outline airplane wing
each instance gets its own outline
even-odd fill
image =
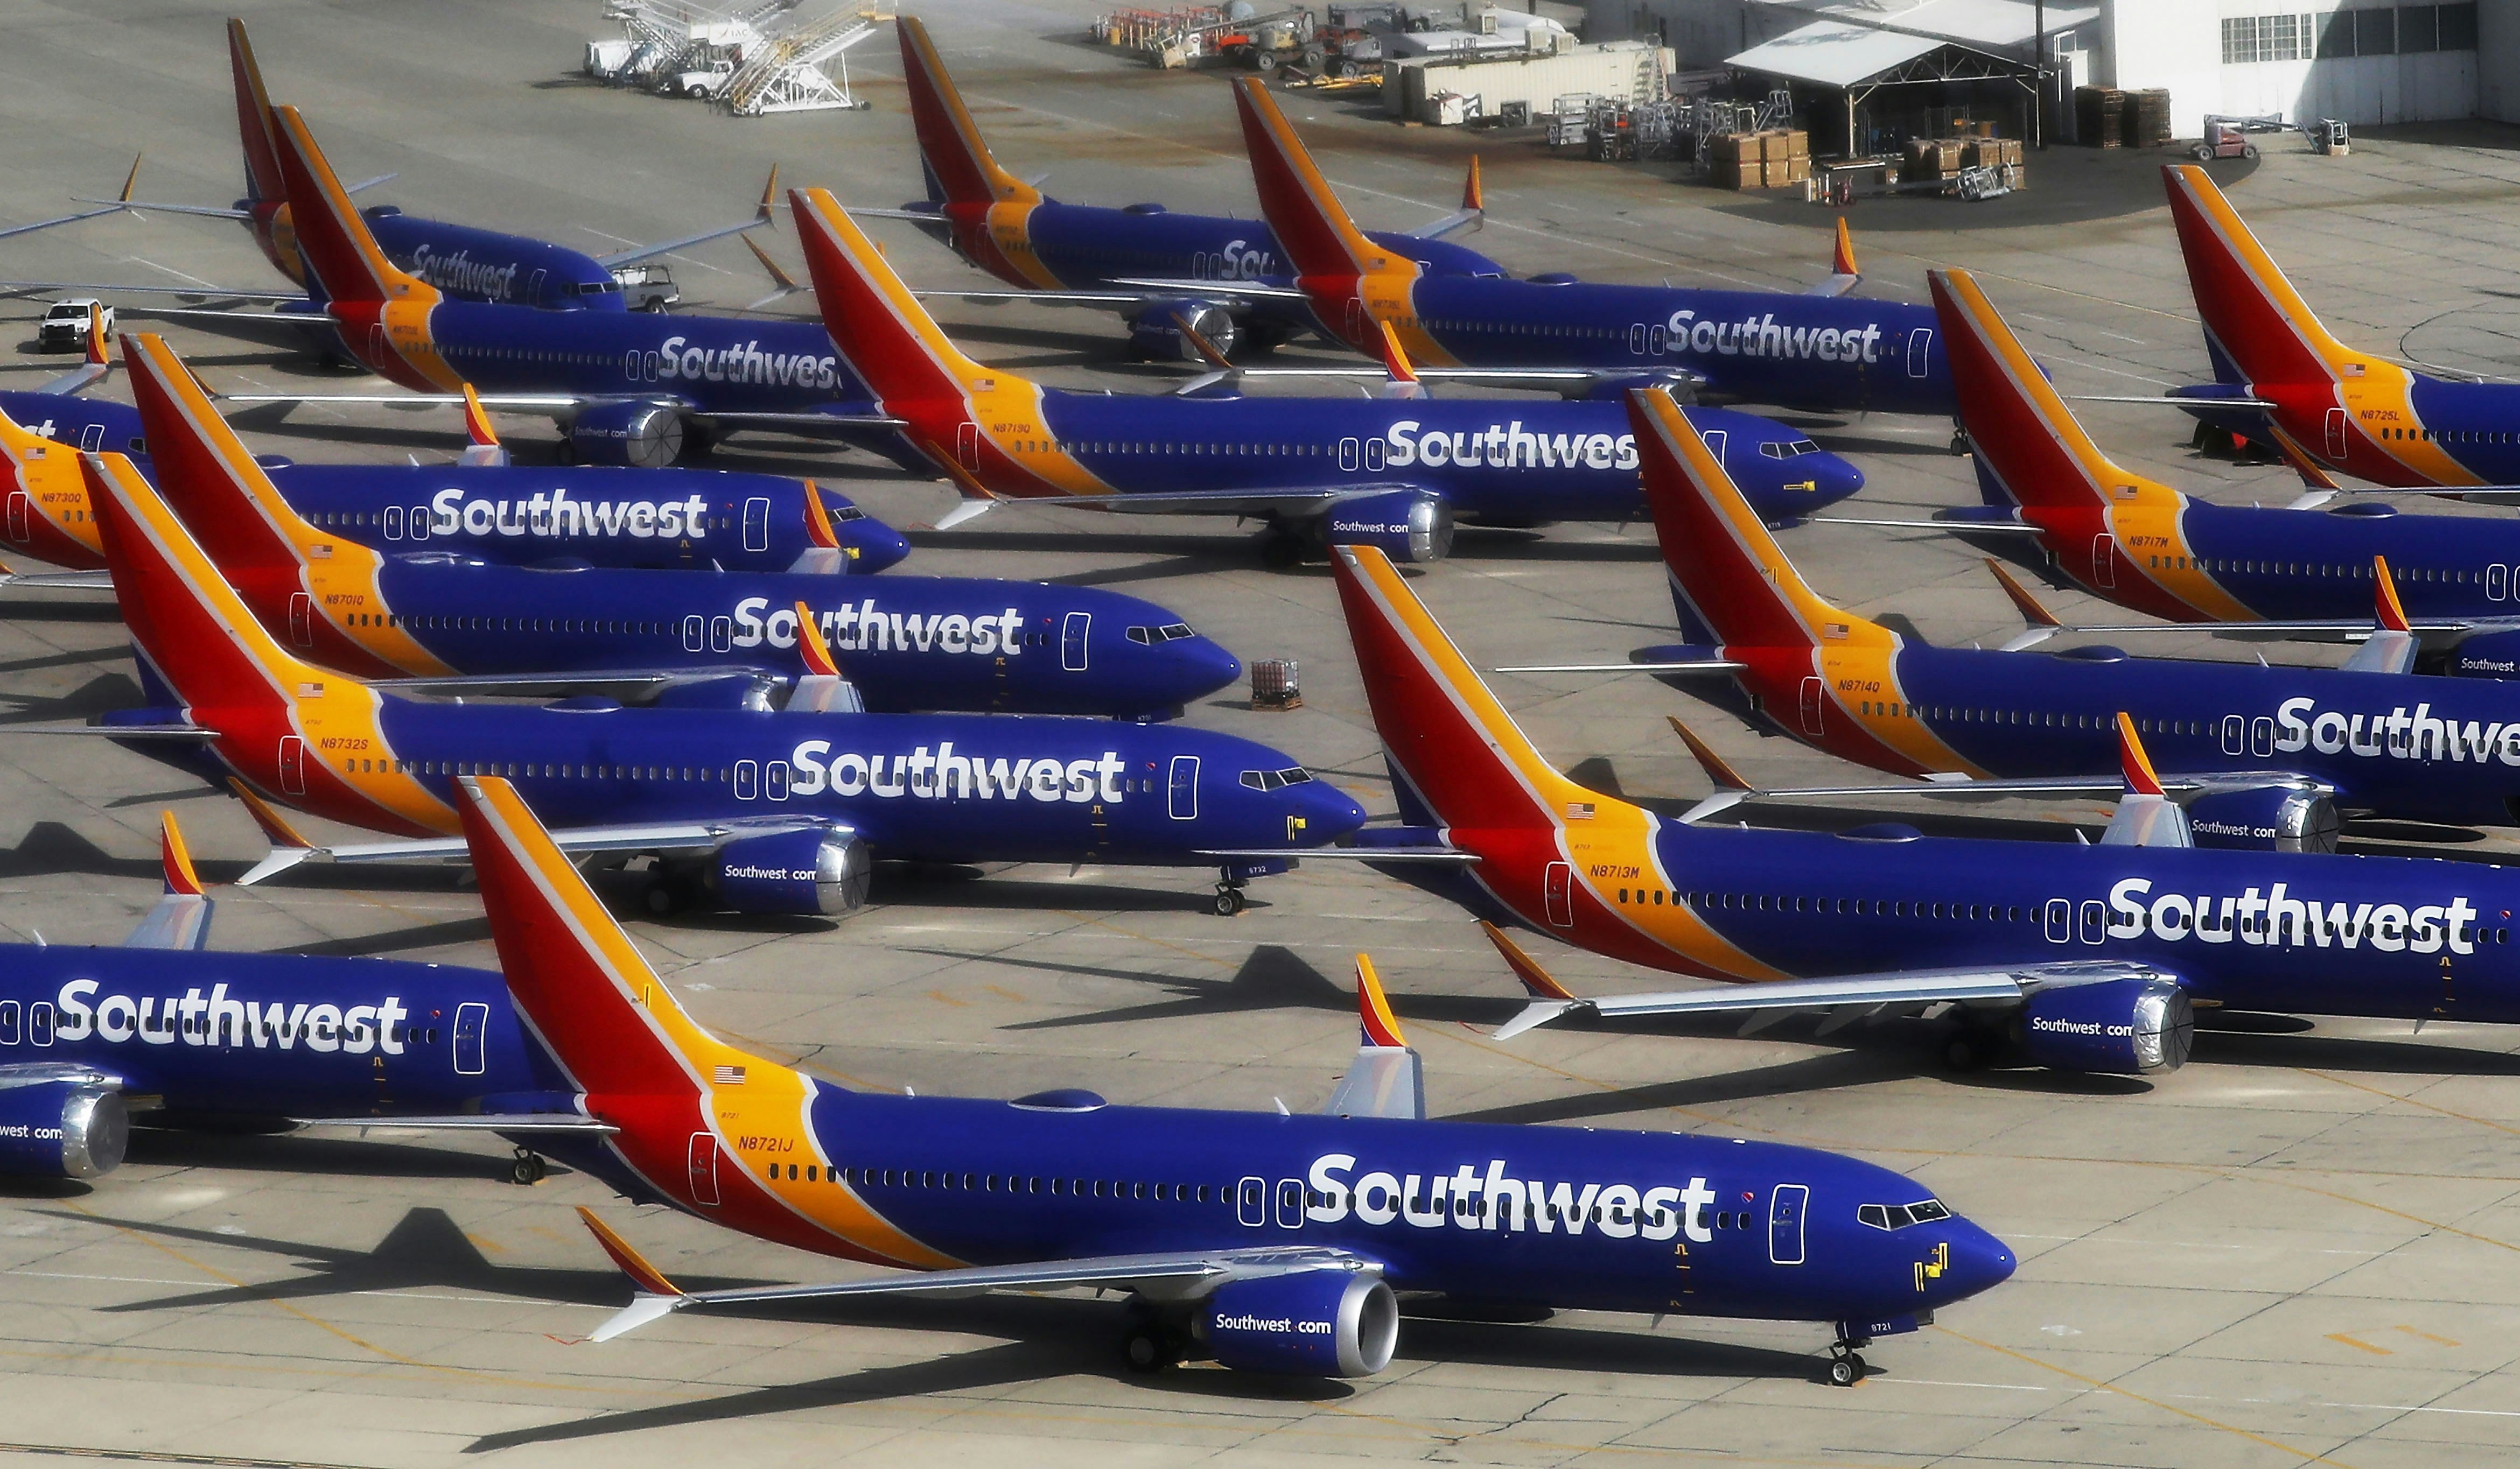
[[[0,292],[50,291],[91,292],[118,294],[169,294],[214,299],[233,299],[274,301],[304,301],[308,299],[304,292],[224,288],[215,285],[149,286],[120,283],[91,283],[33,281],[0,281]]]
[[[602,1343],[683,1309],[883,1295],[959,1295],[1000,1290],[1030,1291],[1085,1286],[1128,1289],[1159,1283],[1165,1297],[1176,1299],[1202,1297],[1230,1280],[1262,1278],[1325,1269],[1378,1273],[1381,1265],[1342,1249],[1319,1246],[1277,1246],[1101,1257],[900,1273],[832,1283],[684,1292],[582,1205],[578,1213],[601,1246],[639,1289],[630,1305],[596,1328],[588,1340]]]
[[[217,334],[291,351],[320,351],[339,340],[337,325],[327,316],[309,312],[244,310],[136,305],[119,308],[122,315],[188,325]]]
[[[1958,1004],[2016,1005],[2040,990],[2133,980],[2177,980],[2177,976],[2152,965],[2123,960],[2038,960],[2015,966],[1997,965],[1851,974],[1824,979],[1709,985],[1688,990],[1618,996],[1581,997],[1566,989],[1496,925],[1481,919],[1481,926],[1532,999],[1524,1010],[1492,1034],[1500,1042],[1572,1015],[1610,1017],[1753,1011],[1781,1015],[1795,1011],[1846,1011],[1840,1023],[1886,1010]]]
[[[1298,287],[1247,280],[1225,281],[1166,278],[1112,278],[1111,284],[1137,288],[1168,296],[1190,296],[1227,301],[1288,300],[1303,302],[1311,298]]]
[[[1148,304],[1150,296],[1142,292],[1124,293],[1076,290],[1036,290],[973,288],[969,289],[925,289],[914,290],[913,294],[922,299],[958,299],[989,304],[1002,304],[1019,302],[1046,306],[1128,309]]]
[[[251,885],[312,860],[347,863],[455,860],[467,856],[467,844],[462,836],[406,838],[362,843],[319,844],[302,837],[281,815],[232,777],[229,784],[272,844],[272,851],[237,881],[239,887]],[[708,852],[733,840],[808,829],[847,832],[848,828],[819,818],[640,824],[555,829],[550,834],[562,850],[577,857],[621,852]]]
[[[369,687],[399,693],[455,696],[565,697],[584,693],[647,694],[688,685],[713,683],[726,677],[749,674],[764,684],[785,685],[788,679],[768,669],[733,664],[701,668],[626,669],[598,672],[510,673],[506,674],[427,676],[368,681]]]
[[[1474,154],[1467,167],[1461,206],[1457,211],[1429,224],[1404,233],[1413,239],[1441,240],[1464,230],[1476,230],[1484,224],[1483,183],[1478,157]]]
[[[754,216],[741,223],[715,228],[662,243],[640,245],[595,258],[598,264],[608,271],[732,235],[738,235],[772,223],[774,202],[777,196],[778,169],[774,164],[761,201]]]
[[[1360,1018],[1360,1046],[1355,1060],[1323,1109],[1326,1115],[1421,1120],[1426,1116],[1421,1058],[1406,1042],[1369,956],[1356,955],[1357,995]]]
[[[45,382],[37,391],[51,395],[71,395],[104,378],[111,374],[111,352],[104,321],[104,307],[91,300],[86,340],[81,366]]]
[[[1611,382],[1643,386],[1657,383],[1690,391],[1705,385],[1707,378],[1687,369],[1668,367],[1625,369],[1594,368],[1488,368],[1413,366],[1412,372],[1418,380],[1555,392],[1570,399],[1597,396]],[[1231,365],[1211,369],[1173,390],[1175,396],[1192,396],[1221,384],[1233,386],[1247,378],[1320,378],[1383,380],[1388,377],[1386,368],[1330,366],[1284,368],[1255,368]]]
[[[731,412],[696,414],[684,400],[660,395],[524,392],[455,394],[405,391],[392,393],[291,393],[213,394],[220,403],[353,404],[464,408],[471,405],[493,410],[560,416],[591,407],[624,403],[651,403],[668,407],[697,420],[728,427],[878,428],[906,426],[905,420],[878,415],[850,416],[817,413]]]
[[[163,895],[124,941],[124,947],[175,951],[198,951],[205,947],[214,907],[193,866],[188,849],[172,811],[161,815],[161,866],[163,873]]]
[[[329,1129],[489,1132],[499,1134],[545,1134],[611,1135],[620,1132],[616,1126],[583,1114],[551,1112],[499,1114],[492,1113],[423,1116],[357,1116],[327,1118],[292,1118],[288,1120],[298,1129]]]

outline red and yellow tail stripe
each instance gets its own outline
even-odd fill
[[[818,1137],[812,1116],[818,1086],[794,1070],[726,1045],[691,1019],[508,780],[485,777],[463,779],[462,823],[502,963],[520,1016],[587,1096],[587,1110],[620,1128],[608,1144],[666,1197],[753,1233],[805,1248],[896,1266],[933,1269],[961,1264],[897,1228],[829,1174],[846,1140]],[[699,1184],[697,1158],[707,1158],[710,1175]],[[806,1181],[801,1165],[810,1163],[820,1178]]]
[[[1840,715],[1822,720],[1822,743],[1862,762],[1909,774],[1939,772],[1984,774],[1912,714],[1900,683],[1899,658],[1905,641],[1892,630],[1830,603],[1810,588],[1668,391],[1656,389],[1630,392],[1630,416],[1638,437],[1642,480],[1674,587],[1730,651],[1751,664],[1750,681],[1772,686],[1758,690],[1778,708],[1799,701],[1804,678],[1819,677]]]
[[[793,605],[797,623],[798,647],[807,674],[837,677],[841,671],[817,619],[804,601],[799,600]]]
[[[2188,163],[2164,167],[2164,178],[2193,291],[2208,334],[2261,396],[2282,405],[2269,415],[2275,431],[2318,459],[2381,484],[2456,486],[2481,484],[2482,477],[2452,457],[2424,423],[2414,398],[2417,375],[2396,363],[2347,346],[2330,334],[2203,168]],[[2344,423],[2330,427],[2330,411],[2342,410]]]
[[[1043,386],[1027,378],[985,367],[962,354],[828,189],[790,191],[791,209],[828,331],[852,371],[869,383],[887,410],[909,422],[905,433],[968,495],[1030,497],[1111,494],[1114,490],[1059,446],[1048,423]]]
[[[242,19],[230,19],[227,27],[235,98],[249,199],[256,201],[274,200],[286,202],[289,198],[270,129],[270,101]]]
[[[2122,710],[2116,716],[2123,778],[2130,793],[2158,797],[2165,793],[2156,770],[2140,739],[2132,716]]]
[[[285,499],[175,351],[158,334],[141,334],[125,337],[125,356],[163,496],[182,505],[223,576],[240,581],[260,570],[258,595],[276,598],[286,587],[303,592],[326,628],[312,651],[344,671],[367,676],[440,675],[454,671],[412,637],[386,603],[381,582],[385,557],[358,542],[337,540],[304,519]],[[287,605],[265,605],[257,609],[266,626],[291,622]]]
[[[1395,770],[1436,815],[1455,843],[1481,856],[1470,875],[1529,923],[1578,935],[1580,941],[1620,957],[1714,976],[1762,979],[1785,977],[1735,947],[1684,905],[1621,906],[1613,889],[1680,888],[1663,867],[1656,818],[1640,807],[1578,785],[1548,765],[1383,555],[1371,547],[1333,548],[1333,565],[1375,722]],[[1567,867],[1563,912],[1550,902],[1548,868],[1557,863]]]
[[[118,599],[136,644],[199,722],[219,732],[213,750],[262,791],[283,793],[292,804],[355,825],[401,834],[448,833],[456,827],[455,814],[408,773],[382,729],[383,697],[366,685],[324,671],[290,654],[261,627],[168,508],[124,456],[81,456],[90,499],[98,510]]]
[[[1051,290],[1064,288],[1031,247],[1029,216],[1046,199],[1036,187],[1022,182],[998,163],[919,19],[904,17],[897,23],[914,124],[923,157],[944,192],[943,212],[963,252],[993,274],[1013,283]]]
[[[2026,519],[2048,526],[2048,548],[2068,573],[2092,586],[2094,555],[2111,556],[2110,599],[2179,620],[2256,621],[2260,615],[2214,580],[2184,536],[2185,495],[2117,465],[2092,441],[1974,280],[1964,270],[1928,273],[1963,415],[1979,462],[2020,502]],[[2102,535],[2112,544],[2095,551],[2092,538]]]
[[[458,391],[464,380],[439,355],[429,329],[429,316],[444,298],[433,287],[394,265],[382,251],[295,108],[279,106],[272,111],[280,168],[288,184],[298,245],[315,273],[349,350],[368,366],[403,385],[425,390]]]
[[[2380,629],[2408,634],[2411,629],[2385,556],[2375,555],[2375,620]]]
[[[1856,276],[1861,274],[1852,243],[1850,230],[1846,218],[1841,214],[1836,220],[1832,260],[1832,274],[1838,276]]]
[[[22,516],[14,505],[9,508],[9,528],[14,544],[27,554],[56,565],[75,569],[94,569],[105,565],[101,542],[80,470],[78,450],[39,435],[0,412],[0,493],[11,499],[25,497]],[[22,528],[23,540],[14,539]]]
[[[1322,323],[1358,350],[1372,356],[1380,351],[1377,327],[1387,323],[1416,361],[1433,366],[1459,366],[1459,362],[1423,330],[1414,303],[1414,286],[1423,273],[1418,261],[1392,253],[1364,235],[1347,212],[1264,84],[1254,77],[1236,82],[1238,111],[1265,217],[1283,247]]]

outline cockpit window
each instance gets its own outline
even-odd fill
[[[1761,455],[1774,459],[1786,459],[1821,452],[1820,447],[1815,441],[1805,439],[1781,443],[1774,441],[1763,442],[1760,446]]]
[[[1244,770],[1239,776],[1239,783],[1250,788],[1262,790],[1275,790],[1290,785],[1308,782],[1314,779],[1308,770],[1299,767],[1270,771]]]
[[[1158,627],[1140,625],[1126,628],[1126,637],[1131,641],[1147,646],[1197,636],[1187,623],[1175,623]]]
[[[1859,1224],[1887,1231],[1894,1231],[1918,1224],[1950,1218],[1949,1210],[1936,1200],[1929,1199],[1909,1205],[1865,1204],[1857,1210]]]
[[[832,506],[826,504],[826,511],[832,520],[838,521],[850,521],[866,518],[866,512],[854,504]]]

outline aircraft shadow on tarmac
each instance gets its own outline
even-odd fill
[[[78,724],[93,716],[141,704],[141,691],[132,677],[121,673],[101,674],[68,694],[56,698],[32,697],[17,694],[0,694],[0,726],[58,722]],[[69,735],[65,738],[92,739],[97,736]]]

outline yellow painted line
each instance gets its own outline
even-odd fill
[[[2376,1356],[2394,1356],[2394,1351],[2371,1344],[2342,1333],[2331,1333],[2326,1335],[2325,1339]]]
[[[941,990],[926,991],[927,998],[955,1008],[968,1007],[968,1002],[954,999]]]
[[[506,1247],[480,1235],[465,1231],[463,1237],[480,1251],[486,1254],[508,1254]]]
[[[986,992],[1005,1000],[1017,1002],[1025,1002],[1027,998],[1011,991],[997,984],[988,984],[983,987]]]
[[[2392,1328],[2400,1332],[2440,1345],[2453,1348],[2461,1346],[2460,1342],[2420,1330],[2411,1326],[2402,1324]]]
[[[2347,1078],[2309,1068],[2294,1068],[2301,1074],[2314,1077],[2339,1086],[2429,1111],[2441,1115],[2519,1135],[2520,1128],[2501,1122],[2456,1111]]]
[[[2094,1390],[2113,1394],[2310,1462],[2331,1465],[2336,1469],[2353,1469],[2337,1460],[2175,1405],[2113,1383],[2080,1373],[2018,1351],[1938,1325],[1934,1329],[1955,1338],[2083,1384]]]

